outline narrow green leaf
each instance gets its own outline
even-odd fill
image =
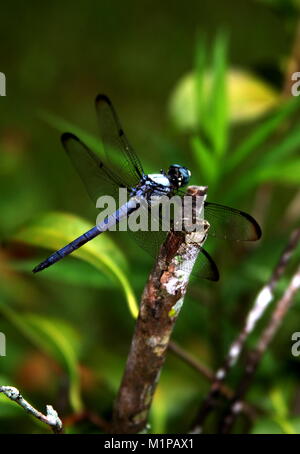
[[[296,126],[294,130],[288,133],[288,134],[279,144],[269,148],[269,149],[265,150],[260,161],[259,167],[264,167],[268,165],[273,164],[281,160],[286,159],[295,151],[299,150],[300,144],[300,133],[299,126]]]
[[[278,423],[278,422],[273,421],[275,420],[270,418],[264,417],[266,418],[259,418],[255,423],[251,430],[251,434],[283,434],[283,433],[282,429]]]
[[[80,392],[80,380],[78,362],[76,352],[79,350],[76,347],[75,336],[69,326],[66,333],[66,325],[59,320],[53,320],[33,314],[26,314],[24,320],[25,324],[27,321],[36,331],[41,333],[41,336],[45,336],[45,340],[48,344],[49,340],[50,340],[60,353],[65,361],[69,373],[70,387],[70,402],[73,409],[77,412],[81,411],[83,408]]]
[[[290,434],[296,434],[297,432],[293,426],[293,425],[288,419],[289,411],[282,391],[276,388],[271,391],[270,396],[274,409],[275,414],[274,419],[282,429],[283,433]]]
[[[31,342],[39,349],[51,355],[54,353],[58,360],[63,360],[68,369],[70,380],[70,402],[74,411],[81,411],[83,407],[80,394],[80,387],[78,371],[79,371],[76,353],[75,336],[70,332],[74,332],[66,324],[56,320],[54,321],[35,315],[24,314],[20,315],[10,307],[2,302],[0,305],[0,312]],[[68,336],[63,334],[67,328]],[[57,353],[62,356],[57,357]]]
[[[222,156],[226,150],[228,135],[228,104],[227,81],[227,37],[222,33],[217,36],[214,47],[213,54],[213,64],[212,71],[213,77],[210,95],[209,97],[206,122],[210,139],[213,145],[215,153],[219,156]]]
[[[215,183],[217,176],[217,162],[215,157],[209,149],[205,145],[198,135],[191,138],[191,147],[196,161],[202,176],[203,176],[205,184],[209,185],[213,185]]]
[[[42,112],[41,115],[44,120],[50,125],[62,133],[65,132],[70,132],[74,134],[80,138],[88,147],[98,154],[102,159],[106,159],[105,155],[105,151],[100,137],[99,138],[85,131],[79,127],[67,121],[60,117],[46,112]],[[109,154],[111,161],[117,164],[120,164],[120,152],[117,147],[113,147],[109,150]]]
[[[46,214],[37,220],[14,236],[14,239],[36,246],[43,247],[55,250],[59,249],[90,229],[93,226],[83,219],[70,214],[54,212]],[[88,262],[102,272],[117,279],[121,285],[125,294],[130,312],[136,318],[138,311],[137,303],[131,286],[124,272],[126,268],[126,261],[123,255],[115,244],[111,240],[107,234],[99,236],[75,251],[72,255]]]
[[[16,404],[12,400],[8,399],[5,395],[1,393],[0,396],[0,418],[6,421],[9,419],[7,418],[12,419],[18,417],[20,414],[20,410]],[[0,386],[2,385],[6,385],[13,386],[11,378],[4,378],[0,375]]]
[[[297,160],[293,160],[285,162],[282,162],[277,165],[267,166],[259,170],[257,177],[258,181],[274,181],[283,183],[294,184],[300,184],[300,159]]]
[[[166,433],[166,428],[168,413],[167,408],[168,410],[168,405],[167,396],[164,392],[163,386],[158,385],[152,404],[151,409],[150,415],[151,427],[151,433],[158,434]]]
[[[288,116],[292,114],[296,109],[299,105],[299,100],[295,99],[291,99],[284,104],[277,112],[256,128],[252,134],[238,146],[228,158],[225,167],[225,171],[228,172],[235,168],[238,165],[269,138]]]
[[[46,273],[41,273],[40,278],[47,280],[58,281],[74,285],[75,286],[86,286],[94,288],[111,289],[116,288],[117,282],[113,279],[107,279],[108,276],[100,274],[98,270],[86,262],[81,261],[75,260],[62,260],[54,266],[48,268]],[[14,261],[9,263],[12,269],[21,272],[25,271],[30,272],[35,267],[38,260],[34,260],[21,261]]]
[[[236,193],[241,195],[250,190],[254,188],[259,184],[267,182],[274,182],[294,185],[294,184],[298,185],[300,182],[300,160],[294,160],[283,163],[279,163],[275,165],[264,166],[255,172],[250,172],[244,176],[235,184],[233,189],[227,194],[228,200]]]
[[[204,112],[205,112],[204,97],[204,83],[206,59],[205,42],[203,34],[201,34],[197,39],[196,47],[195,70],[195,90],[196,106],[196,110],[199,127],[201,129],[203,121],[205,117]]]
[[[88,133],[84,130],[77,126],[67,121],[60,117],[50,113],[46,112],[41,112],[40,114],[42,119],[50,125],[61,133],[68,132],[72,133],[79,137],[88,147],[95,151],[101,153],[99,154],[103,156],[104,153],[101,140],[93,135]]]

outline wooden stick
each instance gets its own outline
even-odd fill
[[[112,433],[125,434],[138,433],[145,429],[153,396],[165,358],[171,335],[177,318],[181,309],[192,269],[200,250],[198,244],[186,242],[187,237],[178,232],[170,232],[165,242],[162,246],[154,267],[150,275],[143,294],[138,318],[136,324],[124,374],[115,404],[112,429]],[[188,188],[187,195],[205,197],[207,188],[205,187],[192,186]],[[207,236],[203,235],[202,246]]]

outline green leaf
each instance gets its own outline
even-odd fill
[[[71,259],[59,261],[56,265],[48,268],[46,273],[41,273],[39,278],[47,280],[58,281],[78,286],[87,286],[92,288],[111,289],[116,288],[117,282],[113,279],[107,279],[107,276],[100,274],[99,271],[86,262],[76,260],[72,260],[72,256],[70,256]],[[18,261],[10,262],[10,266],[13,270],[30,272],[35,267],[38,260],[34,260]],[[41,256],[40,262],[43,258]]]
[[[260,161],[260,168],[265,166],[274,164],[274,163],[284,159],[285,160],[292,154],[296,151],[298,151],[300,146],[300,131],[298,125],[294,130],[288,133],[288,134],[279,144],[269,148],[268,150],[265,150],[261,160]]]
[[[246,173],[234,186],[228,193],[227,195],[229,199],[235,192],[241,194],[261,183],[266,182],[278,182],[290,184],[298,184],[300,179],[299,168],[299,160],[295,159],[287,161],[287,158],[300,148],[300,132],[298,127],[297,127],[287,135],[279,144],[269,148],[256,160],[253,166],[249,166]]]
[[[18,234],[14,236],[15,240],[21,241],[35,246],[44,247],[54,250],[59,249],[93,227],[88,222],[76,216],[69,214],[56,212],[52,212],[44,215],[22,230]],[[127,268],[125,259],[123,255],[107,234],[99,236],[72,253],[73,257],[81,258],[91,264],[100,271],[106,275],[115,278],[121,285],[125,294],[130,312],[136,318],[138,311],[137,303],[131,286],[123,270]]]
[[[97,151],[103,156],[104,152],[100,138],[98,138],[93,135],[88,133],[79,127],[67,121],[60,117],[50,113],[42,111],[40,114],[41,118],[50,125],[62,133],[67,132],[73,133],[81,139],[87,146],[95,151]]]
[[[270,396],[274,409],[275,414],[274,419],[282,429],[283,433],[290,434],[296,434],[297,432],[293,426],[293,425],[288,419],[288,408],[283,394],[281,390],[277,388],[275,388],[271,391]]]
[[[76,337],[70,327],[63,323],[59,320],[55,320],[39,316],[35,314],[25,314],[24,319],[24,323],[27,323],[33,327],[40,336],[46,338],[43,342],[44,348],[48,348],[52,350],[53,347],[60,354],[68,369],[70,382],[70,402],[74,411],[80,412],[83,407],[80,394],[80,380],[78,362],[76,353],[79,349],[76,341]]]
[[[267,182],[273,182],[289,184],[294,185],[294,184],[298,185],[300,182],[300,160],[292,160],[292,161],[281,163],[275,165],[263,166],[255,171],[251,171],[246,175],[238,182],[234,186],[232,190],[227,194],[228,200],[235,193],[242,194],[257,186],[259,184]]]
[[[281,391],[277,388],[273,388],[270,393],[270,398],[274,408],[277,417],[282,419],[286,419],[288,416],[288,410],[287,405],[285,401],[285,399]]]
[[[290,184],[300,184],[300,159],[298,160],[293,160],[285,163],[281,163],[275,166],[271,166],[261,169],[256,178],[260,181],[273,181]]]
[[[204,85],[205,67],[206,55],[204,38],[202,34],[198,37],[196,46],[195,77],[195,89],[196,107],[196,111],[197,117],[199,121],[198,125],[201,129],[201,122],[205,116],[204,93]]]
[[[252,134],[236,148],[234,152],[229,156],[227,161],[225,165],[225,169],[228,173],[245,159],[254,151],[266,141],[276,130],[288,116],[292,114],[299,105],[299,100],[292,99],[287,102],[273,115],[256,128]]]
[[[76,354],[79,350],[77,345],[76,336],[73,330],[64,322],[43,317],[33,314],[23,314],[21,315],[2,302],[0,305],[0,310],[7,319],[25,336],[39,349],[55,357],[66,365],[69,374],[70,382],[70,402],[74,411],[81,411],[83,407],[81,400],[80,391],[79,373],[78,362]]]
[[[270,418],[260,418],[255,424],[251,431],[252,434],[282,434],[283,432],[279,424]]]
[[[99,155],[99,157],[105,160],[105,152],[100,136],[99,138],[85,131],[79,127],[67,121],[60,117],[46,112],[42,112],[41,115],[44,120],[53,127],[62,133],[67,131],[72,133],[79,137],[81,141],[83,141],[87,147],[91,149]],[[119,150],[116,145],[116,147],[112,147],[109,151],[109,155],[112,162],[118,164],[122,163],[120,154]]]
[[[0,396],[0,419],[6,420],[9,418],[15,418],[19,416],[19,411],[20,411],[18,407],[14,402],[9,399],[5,395],[1,393]]]
[[[217,105],[218,119],[217,118],[218,128],[224,128],[225,135],[223,139],[225,149],[225,138],[227,142],[228,127],[227,122],[232,124],[252,121],[271,111],[283,103],[279,93],[268,84],[256,76],[240,68],[229,68],[224,75],[224,79],[225,85],[222,84],[222,80],[220,75],[222,67],[219,68],[220,86],[213,90],[212,86],[217,75],[211,70],[206,68],[205,73],[201,77],[194,72],[187,73],[179,80],[170,97],[169,106],[169,110],[170,116],[175,126],[179,131],[190,132],[198,132],[199,126],[207,132],[207,121],[209,125],[210,134],[214,132],[213,127],[214,124],[210,113],[208,107],[212,97],[218,95],[214,101]],[[242,156],[236,158],[240,163],[243,159],[243,154],[248,155],[248,149],[240,151]],[[252,147],[256,147],[256,137],[254,137]],[[294,99],[288,102],[297,104],[297,100]],[[202,92],[198,92],[200,85]],[[264,131],[261,132],[264,140]],[[199,102],[201,107],[199,112]],[[243,142],[241,146],[245,147]],[[248,148],[248,144],[244,144]]]
[[[166,428],[168,413],[168,402],[167,397],[170,397],[165,394],[162,386],[158,385],[155,394],[151,407],[150,417],[151,425],[150,424],[151,429],[151,433],[158,434],[166,433]]]
[[[218,156],[222,156],[225,152],[227,144],[228,124],[228,103],[226,74],[227,72],[227,37],[223,34],[219,34],[216,39],[213,52],[212,83],[208,103],[206,124],[208,129],[209,136],[214,150]]]
[[[216,181],[218,170],[217,165],[217,161],[215,157],[212,153],[205,145],[201,140],[199,136],[193,136],[191,139],[191,145],[194,156],[196,160],[201,173],[203,176],[205,184],[209,185],[213,185]]]
[[[2,393],[0,393],[0,419],[2,419],[15,418],[17,415],[19,410],[17,406],[13,401],[9,399]],[[0,386],[15,386],[15,385],[12,380],[12,379],[7,376],[3,375],[0,375]],[[0,307],[1,309],[1,305],[0,303]]]
[[[171,94],[168,107],[169,114],[172,122],[177,129],[182,132],[196,132],[199,128],[199,124],[203,125],[204,114],[202,116],[203,102],[201,93],[197,93],[197,84],[201,86],[202,82],[199,82],[199,79],[196,80],[195,74],[192,72],[181,77],[177,83]],[[206,74],[203,82],[206,86]],[[201,117],[199,110],[199,103],[201,106]],[[202,90],[206,90],[205,85]],[[206,97],[206,93],[202,95]]]
[[[153,399],[150,415],[150,421],[151,433],[161,434],[165,433],[168,428],[168,421],[179,420],[182,416],[182,409],[187,407],[197,394],[197,388],[195,383],[184,378],[186,374],[182,376],[174,374],[174,370],[170,369],[169,371],[166,371],[160,379],[158,386]],[[172,380],[172,386],[170,386],[170,380]]]

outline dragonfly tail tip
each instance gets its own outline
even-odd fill
[[[43,263],[42,263],[38,265],[31,271],[35,274],[38,272],[42,271],[45,267]]]

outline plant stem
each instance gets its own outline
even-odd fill
[[[218,405],[221,394],[221,388],[230,370],[236,363],[240,355],[249,336],[253,331],[257,323],[262,317],[266,310],[274,299],[274,291],[287,266],[288,263],[299,243],[300,239],[300,228],[293,231],[286,246],[279,259],[268,281],[259,292],[240,332],[232,343],[222,365],[218,369],[213,380],[209,393],[204,400],[195,420],[192,431],[196,433],[202,432],[202,427],[207,417]]]
[[[165,358],[171,335],[182,305],[193,266],[200,250],[199,244],[185,242],[187,237],[177,232],[170,232],[161,248],[154,267],[150,275],[142,297],[139,314],[136,324],[126,366],[114,408],[112,432],[120,434],[138,433],[145,429],[153,396]],[[205,198],[207,187],[190,186],[187,191],[188,196],[200,196]],[[203,235],[202,246],[207,236]]]
[[[54,433],[63,433],[63,426],[61,421],[56,412],[51,405],[47,405],[46,410],[47,408],[47,414],[45,415],[39,411],[34,408],[29,402],[24,399],[17,388],[10,386],[0,386],[0,392],[7,396],[10,399],[14,401],[23,408],[24,408],[26,412],[32,415],[39,420],[48,425],[52,429]]]
[[[241,401],[244,397],[250,386],[260,361],[262,357],[279,328],[282,323],[284,318],[292,304],[296,293],[300,288],[300,267],[299,267],[290,281],[282,297],[276,305],[270,319],[259,340],[255,349],[249,352],[246,359],[246,364],[244,374],[232,400],[229,408],[225,415],[221,424],[221,433],[228,433],[233,425],[236,418],[242,409]]]

